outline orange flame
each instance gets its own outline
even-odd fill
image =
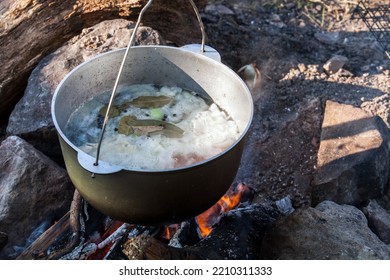
[[[243,184],[239,184],[235,190],[230,189],[217,203],[203,213],[196,217],[196,220],[198,224],[199,233],[202,238],[206,237],[212,232],[214,224],[219,223],[220,215],[229,211],[234,208],[240,203],[242,196],[244,192],[248,191],[249,188]]]
[[[179,225],[177,224],[171,224],[173,225],[166,226],[163,233],[161,237],[166,240],[170,240],[179,228]]]

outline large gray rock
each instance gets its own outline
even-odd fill
[[[377,200],[370,200],[367,206],[363,208],[363,211],[366,216],[368,220],[368,224],[374,233],[375,232],[382,241],[387,244],[390,244],[390,210],[388,209],[390,205],[387,202],[383,201],[378,202]]]
[[[267,231],[262,243],[260,254],[261,258],[266,259],[311,259],[320,260],[331,259],[335,260],[342,259],[358,260],[375,259],[390,259],[390,248],[385,244],[369,229],[366,218],[362,212],[354,206],[346,205],[339,205],[330,201],[324,201],[314,208],[301,209],[297,210],[290,215],[280,219]]]
[[[13,258],[20,252],[19,249],[25,247],[28,237],[40,226],[44,225],[49,226],[53,219],[58,219],[64,215],[69,209],[74,189],[67,175],[66,171],[59,166],[22,139],[16,136],[11,136],[4,140],[0,146],[0,232],[6,233],[8,237],[8,241],[6,245],[0,252],[0,258]]]
[[[28,81],[28,84],[24,96],[18,103],[10,116],[7,131],[7,135],[16,135],[20,136],[51,157],[56,158],[60,156],[59,145],[52,144],[58,142],[52,121],[50,108],[52,97],[57,86],[64,77],[76,66],[98,54],[114,49],[127,47],[131,36],[134,25],[133,23],[123,19],[104,21],[90,28],[84,29],[81,35],[73,38],[65,45],[53,53],[44,58],[33,71]],[[149,27],[140,27],[137,31],[137,35],[135,45],[151,45],[162,44],[163,42],[158,33]]]
[[[341,104],[331,101],[327,101],[324,118],[322,126],[321,139],[317,161],[318,172],[315,177],[312,195],[312,205],[315,205],[324,200],[331,200],[341,204],[345,204],[358,205],[372,198],[378,197],[384,193],[388,185],[389,177],[390,159],[389,155],[390,147],[390,139],[389,130],[381,118],[373,116],[358,108],[348,105]]]

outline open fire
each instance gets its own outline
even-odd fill
[[[174,224],[163,227],[147,227],[127,224],[107,217],[104,218],[103,225],[99,226],[95,225],[90,227],[95,228],[86,230],[86,222],[89,217],[83,222],[83,216],[86,213],[79,213],[80,224],[84,226],[80,231],[84,234],[80,238],[78,245],[76,244],[65,254],[58,255],[60,259],[107,259],[113,256],[109,256],[116,253],[113,251],[120,251],[121,245],[127,240],[131,238],[143,235],[153,237],[166,245],[171,242],[176,233],[183,229],[183,225],[189,224],[193,224],[191,235],[195,236],[195,243],[209,235],[220,220],[223,214],[235,208],[242,203],[248,200],[248,194],[252,194],[250,188],[244,184],[238,184],[235,188],[231,187],[225,195],[212,207],[192,220],[178,224]],[[37,249],[39,244],[33,244],[22,253],[21,258],[35,258]],[[57,255],[54,251],[62,251],[58,248],[58,244],[53,244],[45,251],[49,252],[40,255],[40,258],[53,258],[53,255]],[[62,230],[58,235],[72,235],[68,230],[64,231],[65,226],[61,226]],[[49,231],[53,231],[54,224],[50,229],[41,236],[47,235]],[[67,239],[72,240],[71,236],[67,238],[60,236],[56,239]],[[46,241],[38,237],[39,242]]]
[[[231,188],[229,190],[217,203],[203,213],[195,218],[197,222],[198,226],[198,232],[201,238],[207,237],[213,230],[213,226],[217,224],[220,220],[221,214],[225,213],[233,209],[241,202],[242,196],[250,191],[248,187],[243,184],[239,184],[235,189]]]

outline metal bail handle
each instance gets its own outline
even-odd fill
[[[97,166],[99,165],[99,159],[101,147],[102,142],[107,123],[109,118],[109,113],[111,109],[112,105],[117,89],[120,79],[125,63],[127,57],[130,49],[134,42],[137,30],[141,22],[142,17],[145,12],[149,7],[152,4],[153,0],[149,0],[146,4],[142,9],[139,15],[128,45],[125,52],[122,62],[120,66],[118,74],[113,88],[109,102],[104,119],[98,143],[95,163],[92,165]],[[194,10],[201,29],[202,37],[200,52],[205,54],[205,38],[206,36],[204,26],[202,21],[198,10],[193,0],[188,0],[192,6]],[[94,177],[94,174],[91,175]]]

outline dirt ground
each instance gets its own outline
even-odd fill
[[[257,200],[268,199],[275,200],[289,196],[295,208],[311,205],[311,182],[316,170],[316,156],[319,144],[325,101],[331,100],[346,104],[350,104],[380,116],[389,126],[390,90],[390,58],[386,56],[382,45],[373,36],[362,19],[354,11],[359,1],[325,0],[308,1],[296,0],[269,0],[253,1],[212,1],[202,12],[208,38],[208,43],[221,53],[223,62],[237,72],[243,65],[254,63],[260,71],[260,84],[252,91],[255,102],[255,113],[241,167],[236,180],[245,183],[257,191]],[[323,66],[334,55],[344,55],[348,60],[340,71],[334,74],[325,73]],[[366,7],[373,8],[383,4],[383,0],[370,1]],[[389,36],[389,30],[381,35]]]

